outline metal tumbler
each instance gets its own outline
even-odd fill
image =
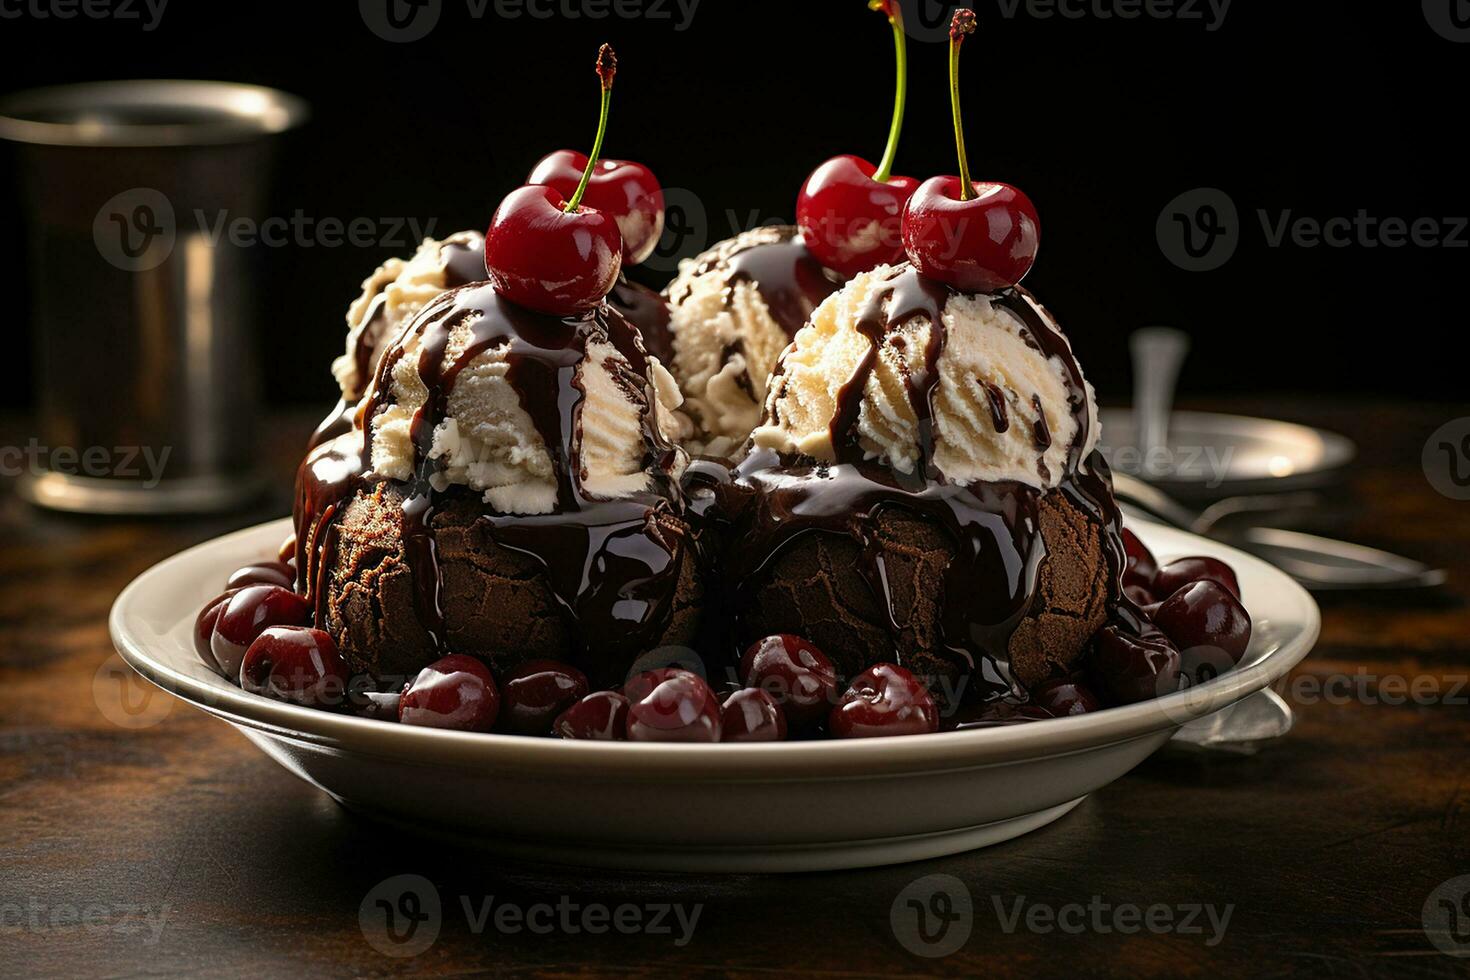
[[[0,137],[18,144],[21,188],[30,226],[29,265],[38,398],[38,425],[18,487],[24,496],[41,506],[88,513],[139,514],[220,511],[243,504],[260,491],[253,428],[260,407],[255,357],[256,257],[226,231],[235,220],[260,221],[277,135],[303,121],[308,111],[301,99],[267,88],[222,82],[141,80],[82,84],[27,91],[0,99]]]

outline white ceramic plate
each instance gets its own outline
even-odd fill
[[[232,569],[273,554],[290,527],[283,519],[219,538],[174,556],[140,575],[117,599],[110,616],[111,637],[126,662],[161,688],[235,726],[278,763],[350,807],[533,860],[643,870],[724,871],[799,871],[870,866],[936,857],[1007,840],[1058,819],[1094,791],[1119,778],[1164,744],[1180,726],[1231,705],[1283,675],[1307,654],[1319,634],[1319,611],[1305,590],[1262,561],[1209,540],[1152,524],[1131,525],[1162,560],[1193,553],[1218,556],[1235,567],[1255,629],[1242,667],[1201,686],[1152,701],[1087,715],[988,729],[893,738],[740,745],[693,745],[578,742],[409,727],[287,705],[241,691],[204,666],[192,650],[192,623],[201,604],[219,591]]]

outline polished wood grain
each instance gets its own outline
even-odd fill
[[[1274,403],[1277,414],[1342,430],[1364,448],[1350,478],[1304,526],[1406,552],[1451,570],[1450,585],[1434,594],[1324,600],[1324,636],[1291,685],[1300,724],[1288,739],[1251,758],[1159,755],[1049,828],[1001,846],[948,859],[869,871],[787,877],[659,876],[557,870],[521,865],[380,826],[346,811],[266,758],[231,728],[126,679],[113,661],[105,623],[110,602],[131,577],[180,548],[286,511],[288,474],[309,422],[291,418],[271,427],[270,459],[283,489],[251,513],[210,520],[97,521],[40,513],[0,491],[0,976],[242,976],[683,975],[810,976],[983,975],[1460,977],[1470,973],[1470,960],[1447,957],[1425,937],[1422,908],[1439,884],[1470,871],[1470,529],[1470,504],[1441,497],[1425,480],[1419,457],[1428,434],[1470,407]],[[679,904],[700,914],[688,942],[673,934],[504,931],[478,917],[491,896],[495,907]],[[442,929],[430,948],[413,958],[385,957],[367,941],[358,912],[378,882],[401,873],[427,877],[443,903]],[[970,938],[947,958],[927,959],[903,946],[890,923],[890,908],[909,884],[936,873],[958,878],[974,903]],[[1120,932],[1130,908],[1156,905],[1177,920],[1204,906],[1230,918],[1218,937],[1202,911],[1193,921],[1202,931]],[[1396,704],[1397,677],[1437,694]],[[24,443],[24,422],[0,426],[0,446]],[[1323,680],[1360,692],[1344,699],[1313,696]]]

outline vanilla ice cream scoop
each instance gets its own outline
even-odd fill
[[[781,358],[771,378],[763,422],[751,435],[756,446],[839,464],[875,460],[899,474],[960,484],[1012,481],[1046,489],[1058,485],[1094,447],[1099,436],[1095,397],[1057,324],[1029,293],[1018,287],[995,295],[961,293],[919,275],[908,263],[863,272],[821,304]]]
[[[356,404],[371,381],[382,350],[426,304],[447,290],[486,279],[483,234],[465,230],[441,240],[425,239],[410,259],[390,258],[362,283],[362,292],[347,312],[348,332],[345,353],[333,362],[332,370],[347,404]]]
[[[670,306],[671,368],[685,396],[685,410],[697,430],[688,443],[693,451],[728,456],[744,442],[761,417],[769,375],[782,351],[818,305],[840,286],[840,280],[811,256],[794,227],[761,227],[722,242],[700,255],[680,263],[680,272],[666,290]]]
[[[589,500],[625,498],[645,492],[666,494],[687,460],[674,444],[675,414],[682,397],[672,376],[646,352],[634,326],[606,305],[581,318],[561,319],[534,313],[502,299],[487,283],[455,289],[428,303],[385,349],[383,371],[367,392],[362,417],[370,429],[370,477],[402,481],[425,480],[435,492],[456,484],[481,493],[485,503],[501,514],[535,515],[576,510]]]

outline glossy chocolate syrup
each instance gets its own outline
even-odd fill
[[[387,310],[387,288],[392,281],[379,283],[379,290],[371,299],[362,319],[362,326],[351,335],[353,357],[359,385],[364,389],[374,374],[377,354],[392,338],[384,336],[390,325]],[[440,257],[444,271],[444,288],[449,289],[483,280],[485,276],[483,236],[477,232],[465,231],[449,236],[440,244]],[[351,431],[362,390],[342,399],[315,431],[308,443],[308,451]]]
[[[771,565],[804,534],[817,533],[845,536],[860,545],[859,571],[888,617],[891,633],[900,632],[876,530],[877,517],[887,508],[898,508],[946,531],[956,548],[941,584],[941,653],[974,679],[973,690],[982,699],[1004,695],[1014,689],[1007,666],[1010,636],[1034,604],[1045,545],[1039,531],[1039,504],[1045,492],[1063,492],[1104,527],[1105,548],[1115,582],[1122,574],[1121,516],[1114,501],[1106,466],[1097,454],[1080,458],[1092,419],[1082,378],[1065,340],[1030,296],[1017,289],[991,298],[1018,318],[1032,347],[1063,362],[1069,384],[1068,401],[1078,425],[1062,485],[1049,491],[1017,482],[949,483],[933,464],[933,407],[939,381],[938,364],[948,336],[941,316],[952,290],[901,265],[872,291],[854,326],[871,344],[853,376],[839,392],[830,431],[836,462],[831,464],[755,449],[727,477],[712,462],[700,462],[686,476],[693,514],[725,523],[729,540],[740,543],[722,558],[736,620],[766,579]],[[910,476],[863,457],[857,429],[864,388],[884,344],[902,344],[899,328],[920,316],[932,325],[919,366],[904,378],[907,397],[919,424],[920,464]],[[1009,427],[1004,399],[998,390],[988,394],[997,432]]]
[[[632,281],[620,273],[618,280],[607,298],[608,304],[616,309],[639,330],[646,350],[667,366],[672,362],[673,354],[669,307],[663,296],[647,287]]]
[[[459,232],[445,239],[439,252],[444,265],[444,283],[446,290],[486,280],[487,271],[485,265],[483,235],[477,232]]]
[[[326,583],[337,531],[334,518],[357,491],[370,486],[372,419],[392,404],[392,371],[406,354],[408,338],[418,339],[417,370],[429,394],[410,424],[416,471],[403,506],[403,550],[413,577],[417,618],[438,650],[447,649],[439,564],[432,530],[434,513],[447,493],[465,493],[462,487],[439,492],[431,484],[440,463],[428,456],[435,426],[446,416],[448,399],[459,373],[479,354],[500,349],[508,365],[507,379],[550,453],[557,490],[556,513],[541,516],[501,515],[487,510],[484,517],[497,544],[536,559],[546,571],[549,585],[585,655],[596,647],[655,646],[671,615],[683,541],[664,532],[655,519],[679,502],[679,490],[668,474],[677,452],[658,432],[646,353],[634,327],[618,312],[605,306],[580,317],[561,319],[538,314],[505,301],[485,282],[448,291],[427,305],[382,356],[355,431],[316,448],[302,466],[296,510],[299,573],[315,605],[318,623],[324,622]],[[622,357],[605,363],[619,387],[641,406],[642,467],[653,475],[649,491],[612,500],[594,498],[582,489],[581,413],[584,394],[577,373],[590,343],[609,343]],[[447,359],[451,335],[462,329],[469,338]]]
[[[756,289],[774,320],[789,337],[794,336],[824,299],[842,286],[844,280],[824,267],[809,253],[794,226],[773,226],[753,231],[715,247],[700,257],[695,274],[701,276],[723,272],[727,285],[725,300],[727,307],[733,303],[733,285],[746,282]],[[687,299],[687,291],[678,288],[677,281],[670,294],[670,302],[677,307]]]

